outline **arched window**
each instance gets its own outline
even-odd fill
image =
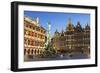
[[[39,48],[37,51],[38,55],[39,53]]]
[[[36,53],[36,48],[34,51],[35,55]]]
[[[31,54],[33,54],[33,48],[31,51]]]
[[[27,52],[29,56],[30,53],[30,49],[29,48]]]
[[[26,55],[26,49],[24,49],[24,55]]]

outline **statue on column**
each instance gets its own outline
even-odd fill
[[[46,39],[45,48],[45,54],[44,52],[45,57],[50,57],[54,56],[55,52],[55,50],[53,48],[51,41],[51,31],[50,33],[51,29],[51,25],[50,22],[47,22],[47,28],[48,26],[47,31]]]
[[[51,32],[51,26],[50,22],[47,22],[48,27],[47,30],[47,44],[51,42],[51,35],[50,30]]]

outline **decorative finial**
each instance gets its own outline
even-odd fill
[[[39,18],[37,16],[36,19],[37,26],[39,26]]]

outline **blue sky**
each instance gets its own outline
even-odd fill
[[[84,27],[86,27],[84,26],[88,23],[90,26],[90,14],[76,13],[68,13],[54,12],[40,12],[28,11],[24,11],[24,16],[28,16],[34,19],[34,18],[39,17],[40,23],[40,25],[46,29],[47,29],[47,22],[50,22],[51,24],[51,34],[53,35],[56,30],[56,29],[60,32],[63,30],[61,29],[65,30],[69,19],[71,19],[73,25],[76,26],[78,21],[80,21],[81,26]]]

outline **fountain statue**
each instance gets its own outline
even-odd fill
[[[47,30],[47,35],[46,38],[47,36],[46,44],[45,42],[46,46],[51,42],[51,33],[50,35],[51,26],[50,22],[47,22],[48,27]]]
[[[44,53],[44,57],[53,57],[55,53],[55,49],[54,51],[51,41],[51,31],[50,33],[51,29],[51,25],[50,22],[47,22],[47,27],[48,25],[46,37],[47,39],[46,38],[45,48],[43,49],[45,49]]]

